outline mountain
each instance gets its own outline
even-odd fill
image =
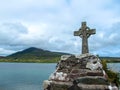
[[[57,57],[60,57],[62,55],[66,55],[67,53],[53,52],[46,50],[41,49],[33,47],[29,48],[19,52],[17,52],[6,57],[8,59],[49,59]]]
[[[0,56],[0,59],[4,58],[4,56]]]
[[[46,63],[51,62],[58,62],[60,60],[60,56],[65,55],[71,55],[67,53],[55,52],[50,51],[41,49],[39,48],[32,47],[27,49],[26,49],[22,51],[17,52],[6,57],[0,57],[0,62],[48,62]],[[120,57],[98,57],[102,60],[107,60],[107,62],[120,62]]]

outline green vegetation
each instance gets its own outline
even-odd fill
[[[30,48],[26,49],[22,51],[20,51],[5,57],[0,57],[0,62],[21,62],[25,63],[23,62],[27,63],[25,62],[32,63],[56,63],[61,59],[59,58],[63,55],[71,55],[67,53],[55,52],[53,52],[46,50],[41,49],[33,47]],[[120,58],[110,57],[100,57],[101,60],[104,59],[108,60],[107,61],[107,63],[120,62]]]
[[[45,59],[9,59],[3,58],[5,59],[0,59],[0,62],[12,62],[25,63],[57,63],[60,59],[60,57],[53,57],[55,58]]]
[[[17,52],[6,57],[2,57],[0,58],[0,62],[15,62],[30,63],[56,63],[61,59],[59,58],[63,55],[66,55],[68,53],[54,52],[53,52],[45,50],[32,47],[30,48],[29,48],[19,52]]]
[[[60,59],[61,55],[65,55],[64,54],[58,55],[45,55],[47,56],[43,55],[45,56],[41,55],[43,56],[34,55],[30,54],[32,55],[28,54],[25,54],[23,55],[12,56],[8,57],[0,58],[0,62],[22,62],[35,63],[57,63]],[[102,61],[106,61],[108,63],[120,63],[120,60],[116,61],[116,60],[112,58],[113,59],[107,58],[105,59],[101,58]]]
[[[108,69],[107,66],[107,60],[102,60],[103,69],[104,69],[108,76],[108,80],[111,82],[116,84],[117,86],[120,85],[120,81],[118,80],[120,80],[119,75],[119,73],[113,71]]]
[[[53,52],[46,50],[36,48],[32,47],[27,49],[26,49],[22,51],[12,54],[6,57],[6,59],[10,59],[17,60],[17,59],[22,60],[30,60],[28,59],[33,60],[44,60],[45,58],[45,60],[49,59],[47,60],[52,59],[53,59],[57,57],[61,57],[59,56],[63,55],[67,53]]]
[[[120,63],[120,57],[98,57],[102,60],[106,60],[108,64],[109,63]]]

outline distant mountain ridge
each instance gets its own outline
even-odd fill
[[[67,53],[55,52],[50,51],[41,49],[39,48],[31,47],[22,51],[17,52],[6,57],[6,58],[11,59],[47,59],[51,58],[60,57],[62,55],[68,55],[66,54],[71,55]]]
[[[2,58],[4,58],[4,56],[0,56],[0,60]]]
[[[61,56],[64,55],[71,55],[73,54],[58,52],[54,52],[38,48],[33,47],[29,47],[31,48],[28,48],[24,50],[14,53],[5,57],[1,56],[0,58],[0,62],[34,62],[37,63],[35,62],[42,63],[54,63],[59,61]],[[107,62],[120,62],[120,57],[98,57],[102,60],[107,60]]]

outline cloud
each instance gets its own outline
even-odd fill
[[[20,44],[19,41],[19,39],[22,34],[26,34],[27,32],[27,28],[20,23],[1,23],[0,26],[0,49],[1,47],[0,51],[1,50],[0,54],[3,55],[7,54],[5,55],[7,55],[12,53],[15,52],[16,48],[18,51],[20,49],[17,49],[18,47],[16,45]],[[18,46],[22,47],[20,45]],[[7,53],[8,51],[8,54]]]
[[[3,49],[4,48],[0,48],[0,54],[1,56],[5,56],[12,53],[15,53],[15,51]]]
[[[10,44],[8,45],[13,44],[17,41],[17,40],[21,34],[23,34],[27,33],[27,30],[26,29],[22,24],[18,23],[2,23],[4,24],[0,24],[0,42],[1,46],[3,44]]]
[[[103,55],[111,55],[109,54],[116,55],[111,52],[111,50],[117,54],[118,56],[119,54],[119,45],[120,43],[118,42],[120,38],[119,34],[120,30],[119,31],[120,25],[119,6],[120,2],[116,0],[98,0],[100,1],[93,0],[89,1],[89,0],[44,0],[22,0],[18,1],[14,0],[3,0],[5,1],[0,1],[0,20],[1,18],[0,25],[0,47],[4,50],[9,50],[16,51],[24,49],[33,46],[45,49],[56,51],[60,51],[74,53],[80,53],[81,49],[81,40],[79,37],[75,37],[73,36],[73,32],[79,29],[82,21],[87,21],[88,26],[91,28],[96,28],[96,30],[97,34],[90,37],[89,40],[90,52],[93,53],[97,53]]]
[[[119,56],[120,50],[119,51],[120,45],[120,41],[119,43],[120,38],[119,34],[120,32],[120,28],[119,30],[120,24],[120,22],[118,22],[114,24],[110,27],[112,28],[108,28],[104,30],[103,29],[100,33],[99,31],[96,36],[92,39],[91,40],[90,47],[92,48],[89,50],[93,51],[93,53],[101,54],[102,55],[107,56],[111,55],[112,56]]]

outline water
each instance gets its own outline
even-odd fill
[[[108,63],[108,68],[116,72],[120,73],[120,63]]]
[[[43,90],[42,87],[43,80],[47,80],[49,76],[55,69],[56,64],[45,64],[41,63],[43,64],[35,63],[0,63],[0,90]],[[108,64],[108,67],[113,70],[119,72],[120,72],[120,63],[110,63],[112,64]]]
[[[39,64],[35,63],[0,63],[0,90],[42,90],[42,86],[43,80],[47,80],[50,74],[55,70],[55,65],[57,64],[41,64],[37,63]]]

